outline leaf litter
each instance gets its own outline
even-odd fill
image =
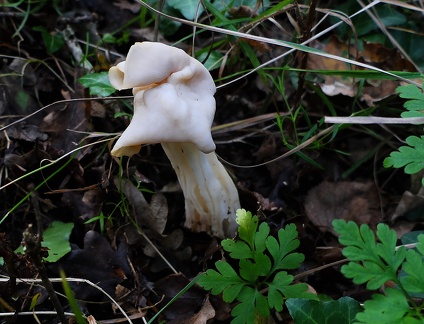
[[[150,317],[183,288],[200,272],[213,269],[215,262],[228,259],[217,240],[203,234],[195,234],[182,227],[184,204],[174,173],[157,145],[143,147],[140,154],[129,160],[123,159],[122,169],[109,155],[110,146],[97,144],[90,134],[117,133],[125,128],[131,114],[130,106],[101,98],[94,101],[71,101],[75,98],[89,98],[90,92],[74,81],[87,74],[65,50],[44,52],[42,33],[32,31],[24,25],[23,43],[17,44],[10,31],[0,32],[5,57],[0,65],[1,80],[0,123],[4,126],[53,102],[64,99],[70,102],[52,107],[0,133],[0,183],[6,183],[28,173],[25,179],[0,191],[2,216],[33,188],[44,183],[37,189],[44,228],[58,220],[75,224],[67,246],[72,250],[58,261],[49,264],[50,276],[57,276],[60,266],[68,276],[90,279],[116,298],[132,318]],[[313,167],[297,156],[253,169],[230,168],[243,191],[244,203],[252,212],[258,209],[259,222],[268,223],[273,236],[289,222],[298,228],[302,251],[305,255],[304,269],[309,270],[341,258],[340,247],[335,241],[331,223],[335,219],[353,220],[373,226],[382,221],[387,221],[401,232],[420,228],[421,193],[411,189],[411,178],[392,176],[388,170],[376,176],[369,160],[342,182],[342,172],[362,159],[373,144],[362,145],[359,153],[344,138],[357,136],[354,130],[342,129],[341,140],[327,144],[330,150],[302,150],[305,154],[320,162],[324,169]],[[307,130],[320,119],[306,120],[306,110],[321,116],[329,111],[315,91],[308,86],[301,99],[304,110],[284,120],[284,134],[279,133],[272,121],[259,121],[227,132],[225,127],[217,134],[219,155],[235,164],[255,164],[272,159],[288,150],[281,140],[282,135],[293,145],[299,132]],[[66,23],[78,39],[99,40],[99,36],[116,31],[125,22],[140,14],[140,5],[124,0],[99,6],[98,2],[85,0],[71,8],[65,8],[66,16],[47,11],[30,17],[31,23],[38,24],[55,37]],[[219,125],[259,116],[263,111],[274,114],[287,104],[278,92],[270,95],[269,86],[258,77],[246,77],[245,82],[222,89],[216,95],[218,109],[215,121]],[[340,114],[347,107],[339,101],[347,101],[358,110],[364,108],[354,100],[357,95],[371,108],[392,97],[399,82],[389,80],[367,80],[362,89],[358,78],[321,75],[313,81],[319,85]],[[159,319],[180,323],[203,323],[211,319],[218,323],[228,321],[236,304],[229,304],[195,286],[180,297]],[[26,256],[12,253],[20,244],[21,236],[27,225],[34,222],[35,207],[26,199],[0,226],[1,244],[12,256],[13,268],[1,268],[1,273],[9,277],[13,269],[20,278],[35,278],[37,271]],[[334,36],[318,46],[327,52],[357,59],[386,70],[415,71],[396,51],[378,43],[364,42],[362,49]],[[338,298],[348,294],[361,301],[367,298],[364,292],[342,279],[335,266],[303,279],[311,286],[335,299],[334,304],[346,309],[357,307],[350,300]],[[122,57],[128,44],[155,37],[152,32],[134,25],[117,35],[116,43],[97,48],[91,57],[95,73],[104,73]],[[122,316],[99,291],[81,283],[71,285],[84,311],[98,319],[118,319]],[[28,298],[35,299],[35,310],[52,309],[44,289],[21,284],[11,288],[17,295],[16,303],[7,298],[5,302],[15,310],[29,310]],[[351,70],[345,64],[310,54],[307,67],[314,70]],[[93,144],[69,157],[71,163],[60,162],[53,168],[28,174],[48,161],[54,160],[85,144]],[[233,63],[225,67],[226,74],[243,70],[240,47],[238,43],[228,57]],[[285,32],[276,36],[276,27],[259,31],[271,37],[287,40],[294,27],[284,19],[278,19]],[[257,55],[262,61],[281,54],[282,49],[269,47],[264,53],[253,43]],[[286,76],[284,83],[289,103],[293,101],[296,79]],[[390,204],[380,198],[384,182],[384,191],[397,203]],[[49,25],[39,19],[53,14],[57,19]],[[9,285],[0,285],[0,295],[9,297]],[[164,256],[180,273],[174,274],[159,254]],[[56,176],[45,181],[49,174],[57,170]],[[82,42],[72,42],[73,46],[83,48]],[[350,154],[349,160],[335,151]],[[386,155],[375,156],[379,164]],[[274,252],[280,247],[269,242]],[[414,193],[406,198],[409,189]],[[124,116],[115,118],[117,112]],[[371,128],[378,133],[381,129]]]

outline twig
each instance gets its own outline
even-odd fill
[[[314,20],[315,20],[316,6],[316,0],[311,0],[306,21],[306,24],[302,23],[301,25],[302,31],[301,39],[301,43],[305,43],[311,38]],[[299,79],[294,102],[292,109],[296,109],[299,106],[302,96],[304,93],[305,78],[306,72],[299,72]],[[300,53],[301,56],[299,64],[299,68],[304,70],[307,66],[308,58],[308,53],[306,52]],[[299,7],[295,5],[296,12],[299,12]],[[298,20],[303,22],[301,16]],[[300,17],[300,11],[299,14]]]
[[[68,322],[67,321],[63,308],[55,292],[52,284],[47,275],[45,267],[42,259],[40,255],[41,250],[42,234],[42,223],[40,210],[39,208],[38,197],[34,190],[31,195],[31,198],[35,213],[38,230],[38,234],[36,238],[32,232],[32,227],[30,224],[23,234],[23,241],[25,244],[26,252],[29,256],[33,262],[34,266],[41,278],[45,288],[61,322],[64,324]]]

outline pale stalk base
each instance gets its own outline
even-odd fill
[[[178,177],[185,199],[185,203],[186,217],[185,226],[195,232],[204,232],[220,238],[230,237],[234,237],[237,229],[236,218],[236,210],[240,208],[238,193],[233,181],[219,160],[214,152],[206,154],[198,150],[194,144],[188,143],[162,143],[162,146],[172,165]]]

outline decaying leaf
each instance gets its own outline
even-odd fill
[[[177,320],[181,319],[186,321],[176,323],[191,323],[186,319],[193,317],[195,313],[203,303],[206,292],[202,289],[196,286],[193,286],[176,300],[173,304],[166,308],[164,312],[168,319]],[[157,306],[160,307],[165,305],[168,301],[179,293],[184,287],[188,285],[190,281],[182,274],[172,274],[156,282],[155,286],[155,290],[158,296],[164,296],[163,301]]]
[[[114,181],[116,187],[121,189],[131,206],[136,220],[140,225],[144,225],[160,234],[162,234],[165,228],[168,214],[168,208],[165,196],[160,193],[153,194],[150,205],[146,200],[140,190],[127,179],[121,179],[115,176]]]
[[[369,224],[372,226],[378,222],[381,218],[379,207],[379,201],[375,186],[372,182],[340,182],[336,183],[324,181],[316,187],[310,190],[306,198],[305,205],[305,210],[308,217],[312,223],[324,232],[329,231],[335,234],[332,228],[332,221],[335,219],[353,220],[358,224]]]
[[[377,43],[368,43],[364,42],[362,50],[358,52],[354,44],[347,44],[339,40],[333,35],[323,49],[326,53],[357,60],[388,71],[415,71],[415,68],[410,63],[403,59],[397,51],[393,49],[388,49]],[[395,93],[395,89],[401,84],[397,81],[389,80],[377,80],[367,79],[363,85],[359,86],[360,79],[356,79],[334,75],[323,75],[324,82],[320,83],[321,89],[326,95],[333,96],[340,94],[351,97],[358,95],[360,99],[366,102],[368,106],[373,106],[375,102],[379,101]],[[322,56],[310,55],[308,59],[308,68],[314,70],[322,70],[345,71],[359,69],[348,64],[337,60],[327,58]],[[360,93],[357,92],[360,88]]]
[[[398,218],[403,216],[410,221],[421,221],[424,219],[422,211],[424,210],[424,187],[422,187],[417,194],[413,194],[413,193],[409,191],[405,191],[402,196],[400,201],[396,209],[391,218],[392,223],[399,219]]]
[[[126,257],[126,246],[123,242],[119,244],[117,252],[112,249],[107,239],[95,231],[88,231],[84,238],[84,247],[80,248],[74,245],[71,252],[57,263],[52,265],[51,269],[58,273],[58,269],[63,269],[67,276],[71,277],[87,279],[97,284],[110,294],[113,295],[116,285],[124,280],[127,275],[131,273]],[[108,298],[102,292],[88,285],[80,283],[70,283],[77,298],[84,300],[88,300],[93,298],[99,301]]]

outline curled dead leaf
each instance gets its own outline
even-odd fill
[[[166,199],[164,195],[160,193],[154,193],[149,204],[146,200],[142,192],[133,184],[127,179],[123,179],[115,176],[114,181],[117,188],[121,188],[131,207],[136,220],[140,225],[144,225],[160,234],[162,234],[165,228],[168,214],[168,208]]]

